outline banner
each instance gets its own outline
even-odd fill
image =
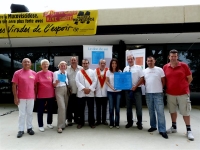
[[[109,65],[112,58],[112,46],[100,45],[83,45],[83,58],[88,59],[90,63],[90,68],[92,69],[96,69],[99,65],[99,60],[101,59],[105,59],[106,61],[106,67],[110,68],[109,67]]]
[[[20,13],[4,14],[0,14],[0,38],[5,37],[3,38],[12,37],[10,38],[19,37],[46,37],[59,36],[80,35],[92,35],[96,34],[97,23],[98,15],[98,11],[96,10],[89,10],[87,11],[62,11],[58,12],[50,11],[42,13]]]
[[[141,66],[144,71],[145,67],[145,49],[137,49],[133,50],[127,50],[126,53],[126,58],[125,59],[126,63],[126,67],[128,65],[127,60],[127,56],[129,55],[133,55],[135,59],[135,60],[134,64],[139,65]]]

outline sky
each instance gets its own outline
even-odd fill
[[[50,10],[58,11],[73,10],[83,10],[102,9],[125,8],[146,7],[170,6],[176,6],[191,5],[195,5],[199,4],[200,6],[200,0],[182,0],[178,1],[174,0],[169,0],[165,1],[161,0],[114,0],[47,0],[2,0],[4,1],[0,6],[0,12],[1,14],[6,13],[10,13],[10,6],[12,3],[17,4],[23,4],[27,6],[30,12],[42,12]]]

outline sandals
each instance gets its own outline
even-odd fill
[[[62,129],[60,128],[58,128],[57,132],[60,133],[62,133]]]

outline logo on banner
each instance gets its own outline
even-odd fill
[[[83,11],[79,11],[79,12],[76,18],[73,19],[74,23],[74,24],[78,25],[79,22],[83,24],[83,23],[90,24],[91,21],[95,21],[95,18],[90,16],[91,11],[90,13],[90,11],[86,11],[85,14]]]

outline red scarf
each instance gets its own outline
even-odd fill
[[[97,74],[100,84],[101,88],[103,88],[106,78],[106,72],[108,69],[109,68],[105,68],[104,71],[103,77],[100,72],[100,68],[97,68],[96,70]]]
[[[91,85],[92,85],[92,81],[88,75],[83,68],[81,71],[83,75],[89,83]]]

